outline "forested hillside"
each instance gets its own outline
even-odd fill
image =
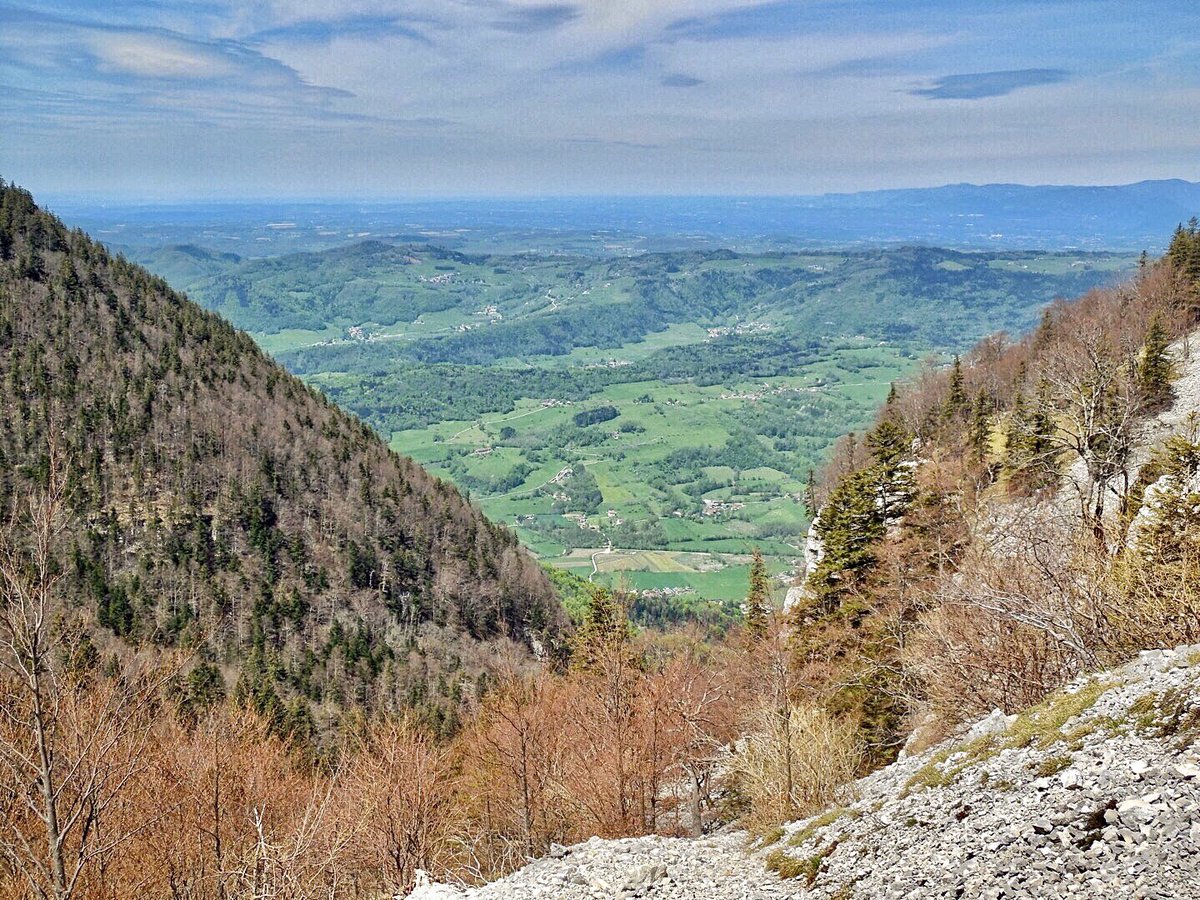
[[[1078,675],[1125,659],[1142,648],[1175,646],[1200,639],[1200,528],[1197,524],[1200,394],[1194,343],[1200,316],[1200,233],[1194,220],[1177,231],[1164,260],[1144,263],[1130,283],[1050,306],[1038,327],[1019,341],[993,335],[949,366],[929,368],[892,392],[871,430],[842,438],[816,492],[821,509],[810,533],[807,579],[792,604],[800,677],[827,708],[854,719],[876,758],[889,759],[915,724],[923,723],[922,741],[996,708],[1012,713],[1036,702]]]
[[[20,511],[29,492],[62,485],[65,507],[62,591],[91,656],[122,656],[141,648],[179,649],[195,655],[182,688],[196,705],[211,703],[227,690],[249,699],[282,730],[310,732],[321,720],[348,709],[421,709],[438,727],[452,728],[460,702],[505,639],[553,650],[565,620],[548,581],[509,531],[490,523],[451,486],[390,451],[372,431],[277,366],[244,334],[170,290],[166,284],[38,209],[27,192],[0,183],[0,501],[6,518]]]
[[[246,337],[36,208],[26,192],[6,186],[1,201],[5,528],[0,537],[0,894],[22,897],[381,897],[408,891],[422,870],[460,884],[489,880],[568,843],[657,832],[694,835],[734,821],[755,834],[774,873],[815,883],[834,844],[803,860],[781,847],[782,824],[844,801],[847,781],[996,707],[1015,712],[1138,650],[1199,639],[1200,371],[1187,339],[1200,323],[1200,227],[1180,228],[1164,261],[1146,261],[1132,282],[1052,305],[1025,338],[990,337],[948,367],[934,361],[895,388],[866,435],[846,435],[808,501],[821,510],[811,532],[809,577],[785,610],[775,609],[765,555],[752,553],[741,621],[722,629],[638,630],[628,614],[668,622],[673,611],[566,579],[580,623],[570,640],[549,584],[508,533],[268,360]],[[1016,719],[1006,737],[947,749],[913,772],[900,797],[949,783],[970,764],[1011,749],[1087,739],[1065,725],[1099,695],[1095,688],[1061,695]],[[1137,715],[1162,737],[1194,731],[1195,699],[1165,692]],[[568,413],[577,428],[603,427],[622,418],[601,404]],[[835,808],[794,833],[787,847],[799,848],[842,814]],[[575,473],[562,481],[588,496],[595,487]]]

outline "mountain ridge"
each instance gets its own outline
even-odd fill
[[[166,203],[137,206],[102,205],[62,197],[62,208],[89,230],[128,250],[196,241],[197,234],[222,247],[254,248],[253,255],[273,256],[288,249],[317,249],[342,244],[355,235],[416,237],[431,231],[458,249],[481,251],[536,245],[559,250],[572,248],[592,255],[698,246],[740,249],[828,249],[916,242],[928,245],[985,249],[1039,249],[1069,246],[1098,250],[1159,251],[1166,245],[1163,237],[1200,207],[1200,184],[1179,179],[1163,179],[1116,185],[965,184],[800,196],[619,196],[339,202]],[[966,201],[998,204],[986,223],[967,214],[988,214],[988,208],[961,208]],[[863,218],[862,210],[870,208],[886,211],[883,217]]]
[[[452,728],[463,680],[479,678],[506,639],[553,648],[566,621],[547,579],[507,530],[489,522],[454,489],[388,449],[367,427],[279,368],[243,333],[170,290],[166,284],[41,211],[27,192],[5,185],[0,196],[0,403],[6,412],[0,447],[6,465],[0,491],[6,508],[61,468],[71,490],[67,583],[74,610],[103,652],[140,647],[187,650],[280,723],[308,730],[311,710],[330,720],[348,708],[422,708],[443,727]]]

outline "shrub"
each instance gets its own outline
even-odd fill
[[[814,706],[793,705],[786,707],[761,706],[750,715],[743,749],[733,759],[732,772],[738,791],[748,802],[747,827],[766,832],[771,826],[820,810],[837,799],[841,788],[855,776],[862,757],[862,749],[857,739],[854,723],[835,719],[822,709]]]

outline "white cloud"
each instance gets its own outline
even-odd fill
[[[1131,175],[1158,151],[1175,161],[1197,145],[1199,71],[1182,43],[1128,40],[1117,12],[1099,24],[1049,5],[917,15],[919,4],[852,3],[812,0],[748,15],[769,0],[207,0],[203,3],[113,0],[102,25],[84,0],[73,0],[78,20],[36,12],[0,13],[0,96],[5,97],[5,148],[31,165],[68,172],[61,135],[69,133],[117,178],[135,159],[191,179],[233,164],[242,179],[284,187],[302,174],[330,190],[365,185],[380,190],[537,191],[539,183],[562,190],[813,190],[929,180],[1021,180],[1021,164],[1032,173],[1092,165],[1110,174],[1124,157]],[[1070,81],[985,100],[932,102],[908,92],[957,73],[1052,67],[1071,71]],[[295,162],[299,176],[278,161]],[[693,19],[696,27],[669,27]]]
[[[101,32],[93,36],[91,46],[103,71],[153,78],[194,78],[207,79],[228,77],[236,73],[239,68],[229,56],[210,46],[206,46],[164,35],[150,34]]]

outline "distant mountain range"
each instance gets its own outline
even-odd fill
[[[265,202],[150,205],[87,205],[64,198],[58,208],[112,247],[137,249],[187,243],[244,256],[270,256],[300,250],[323,249],[370,237],[436,244],[463,251],[567,250],[608,256],[652,250],[724,247],[746,250],[846,247],[868,245],[925,244],[964,249],[1064,249],[1161,251],[1176,225],[1200,213],[1200,184],[1176,179],[1112,186],[960,185],[802,197],[642,197],[323,202]]]

